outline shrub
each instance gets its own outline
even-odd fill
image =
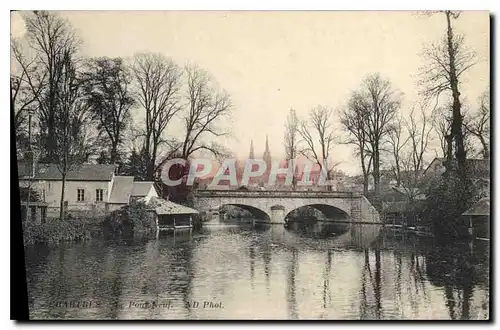
[[[40,243],[45,244],[57,244],[63,241],[75,241],[89,239],[92,233],[93,222],[86,218],[69,214],[65,220],[55,219],[49,220],[42,224],[38,224],[32,221],[23,222],[23,234],[25,245],[36,244]]]
[[[155,229],[156,227],[152,218],[148,211],[145,203],[141,201],[131,201],[129,204],[118,210],[112,212],[106,216],[102,224],[104,229],[109,232],[115,234],[121,234],[126,232],[143,231],[147,231]]]

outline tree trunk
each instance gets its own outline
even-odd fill
[[[483,148],[482,154],[483,152],[483,158],[485,159],[489,159],[490,157],[489,148],[487,144],[487,143],[482,135],[480,135],[479,138]]]
[[[117,164],[119,160],[118,157],[117,147],[117,143],[113,142],[112,145],[110,153],[110,163],[113,164]]]
[[[455,154],[458,165],[458,170],[461,176],[465,175],[465,170],[466,154],[463,141],[462,123],[463,119],[461,113],[460,93],[458,89],[458,82],[456,70],[455,52],[453,42],[453,33],[451,25],[450,11],[446,11],[447,25],[448,51],[450,64],[449,62],[450,87],[452,91],[453,103],[453,116],[451,132],[456,146]]]
[[[368,181],[369,175],[368,173],[364,173],[363,176],[363,193],[366,197],[368,194]]]
[[[60,220],[63,221],[64,219],[64,206],[65,188],[66,178],[66,174],[62,175],[62,187],[61,191],[60,208]]]
[[[374,184],[375,192],[377,195],[380,191],[380,167],[379,148],[377,144],[374,149],[373,160],[373,172]]]

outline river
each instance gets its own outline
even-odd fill
[[[489,319],[489,247],[482,242],[441,245],[432,239],[399,232],[376,225],[328,225],[320,223],[308,226],[296,224],[286,228],[280,225],[260,226],[230,224],[208,225],[197,231],[163,234],[158,237],[115,240],[93,239],[88,242],[65,244],[56,247],[34,246],[26,248],[27,277],[30,319],[340,319]]]

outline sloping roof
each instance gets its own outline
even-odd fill
[[[72,169],[68,173],[66,179],[68,181],[111,181],[116,167],[116,165],[102,164],[83,164],[79,165],[74,165]],[[37,163],[36,167],[34,180],[62,180],[62,176],[56,164],[44,163]],[[26,178],[31,175],[30,170],[31,166],[26,163],[18,163],[18,175],[20,179]]]
[[[153,197],[149,203],[149,207],[155,209],[156,214],[160,215],[179,214],[195,214],[199,213],[197,210],[178,204],[166,200],[161,198]]]
[[[396,202],[392,202],[384,203],[383,210],[383,212],[388,213],[395,213],[416,212],[421,211],[424,205],[422,201],[415,201],[414,203],[410,203],[406,201],[394,201]]]
[[[119,204],[124,203],[128,203],[131,195],[134,183],[134,176],[115,176],[111,190],[111,194],[109,199],[109,203],[117,203]]]
[[[470,216],[489,216],[490,214],[490,201],[489,197],[485,197],[480,200],[476,203],[469,209],[461,215]]]
[[[466,159],[466,161],[467,166],[475,176],[481,176],[485,177],[489,176],[490,170],[490,159],[485,159],[470,158]],[[433,159],[433,160],[427,167],[424,171],[423,174],[425,175],[432,164],[436,162],[440,162],[442,166],[444,166],[445,158],[439,157],[437,157]]]
[[[154,183],[155,182],[149,181],[141,181],[137,182],[133,182],[133,186],[131,194],[133,196],[140,196],[138,197],[146,196],[153,187]]]

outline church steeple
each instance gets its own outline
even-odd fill
[[[271,157],[269,147],[268,137],[266,134],[266,141],[265,150],[263,154],[263,159],[269,167],[271,163]]]
[[[250,150],[249,159],[254,159],[254,151],[253,140],[251,140]]]

